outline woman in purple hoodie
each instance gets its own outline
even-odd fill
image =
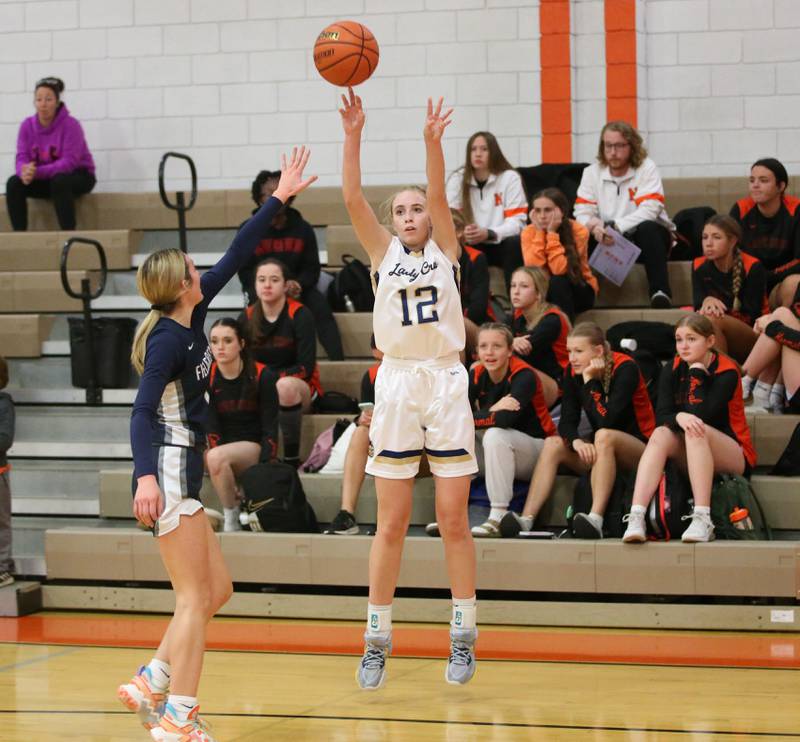
[[[52,198],[60,227],[64,230],[74,230],[76,225],[74,200],[76,196],[90,192],[96,183],[94,162],[87,145],[81,125],[70,113],[59,97],[64,89],[63,81],[54,77],[46,77],[36,83],[34,101],[37,114],[24,120],[18,134],[16,161],[16,173],[6,183],[6,202],[10,220],[15,231],[25,231],[27,227],[27,197]]]

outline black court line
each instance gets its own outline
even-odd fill
[[[691,664],[684,664],[665,662],[638,662],[598,660],[536,659],[495,658],[478,656],[478,660],[482,662],[537,664],[558,664],[584,666],[619,667],[641,667],[645,668],[658,667],[681,669],[714,670],[775,671],[800,672],[800,667],[755,665]],[[290,651],[282,650],[207,648],[203,651],[207,653],[226,653],[293,656],[308,657],[358,658],[362,654],[354,654],[331,652]],[[7,645],[63,647],[73,647],[87,649],[106,649],[152,651],[157,645],[138,647],[134,646],[87,644],[0,641],[0,646]],[[408,655],[393,656],[392,659],[405,660],[437,661],[447,659],[444,655],[440,657]]]
[[[515,722],[459,721],[439,719],[412,719],[385,717],[370,717],[303,714],[299,715],[290,714],[266,713],[261,714],[225,712],[215,713],[204,712],[203,717],[228,718],[339,721],[363,721],[408,724],[429,724],[489,728],[512,728],[558,730],[634,732],[692,735],[696,734],[753,737],[800,738],[800,733],[784,732],[716,730],[704,729],[674,729],[655,727],[632,727],[597,725],[555,724]],[[0,714],[35,714],[104,715],[131,716],[130,712],[124,711],[78,710],[21,710],[0,709]]]

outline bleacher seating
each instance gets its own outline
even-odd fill
[[[79,314],[81,304],[63,294],[58,273],[59,249],[69,234],[57,231],[50,204],[30,202],[31,229],[26,235],[0,231],[0,352],[12,359],[10,392],[17,400],[17,437],[11,452],[15,523],[26,535],[18,541],[23,566],[44,573],[45,535],[48,578],[117,582],[165,580],[153,538],[135,528],[130,513],[131,473],[128,422],[134,389],[106,390],[102,407],[85,407],[83,391],[71,387],[65,316]],[[800,561],[794,540],[775,543],[690,545],[653,543],[635,552],[618,542],[479,542],[479,585],[485,589],[558,592],[796,597]],[[135,292],[134,274],[146,251],[176,242],[176,216],[164,208],[157,194],[94,193],[78,200],[79,235],[97,238],[106,248],[110,271],[108,292],[95,303],[96,314],[142,317],[146,308]],[[222,534],[222,545],[236,582],[293,585],[365,585],[369,539],[354,537]],[[250,214],[252,204],[246,190],[202,192],[186,221],[202,252],[201,265],[210,265],[225,248],[236,227]],[[298,197],[296,205],[320,231],[330,270],[337,270],[347,252],[364,260],[336,188],[313,188]],[[357,313],[336,315],[348,361],[328,362],[319,348],[322,385],[358,397],[361,374],[370,364],[371,316]],[[606,327],[623,320],[640,319],[675,322],[682,310],[650,310],[642,266],[636,266],[623,290],[603,281],[597,308],[583,315]],[[746,190],[743,177],[665,180],[669,213],[688,206],[709,205],[723,212]],[[791,539],[800,528],[800,479],[773,478],[758,470],[752,483],[781,539]],[[400,583],[405,587],[440,588],[447,586],[440,540],[410,537]],[[799,417],[760,415],[749,416],[761,467],[775,463]],[[330,520],[339,508],[340,478],[303,474],[304,488],[322,523]],[[553,528],[562,526],[574,479],[561,477],[541,519]],[[412,520],[414,528],[434,519],[432,479],[417,482]],[[688,262],[669,265],[676,305],[691,303],[691,276]],[[310,415],[305,418],[301,453],[306,455],[317,435],[336,420],[336,415]],[[240,288],[233,281],[212,308],[212,319],[241,309]],[[372,479],[366,480],[356,517],[363,525],[375,522],[376,501]],[[96,267],[96,259],[80,247],[71,266],[73,287]],[[396,188],[385,186],[366,188],[369,202],[376,208]],[[210,506],[219,504],[207,481],[202,494]],[[504,293],[500,271],[492,271],[493,290]],[[0,203],[0,230],[9,230],[4,203]],[[653,571],[665,578],[654,590]]]

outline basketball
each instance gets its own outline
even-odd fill
[[[340,21],[327,26],[319,35],[314,46],[313,55],[315,66],[322,77],[332,84],[343,87],[359,85],[370,77],[376,68],[379,60],[379,50],[377,41],[369,29],[355,21]]]

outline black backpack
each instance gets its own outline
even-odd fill
[[[334,312],[345,312],[349,311],[364,312],[372,312],[374,304],[374,295],[369,270],[361,261],[348,254],[344,254],[342,258],[344,265],[340,271],[335,274],[333,280],[328,288],[328,301]],[[353,308],[349,308],[347,304],[348,299],[351,303]]]
[[[715,477],[711,498],[711,516],[715,531],[716,538],[730,540],[770,540],[772,536],[761,506],[747,479],[740,476],[722,474]],[[748,518],[742,521],[743,528],[736,528],[730,519],[730,515],[736,508],[748,510]]]
[[[359,414],[358,400],[351,396],[337,391],[326,391],[316,399],[314,404],[315,412],[322,414],[339,414],[345,413]]]
[[[768,473],[773,476],[795,476],[800,475],[800,422],[795,428],[787,446],[776,463]]]
[[[702,234],[705,224],[711,216],[715,215],[716,211],[712,207],[705,206],[687,208],[679,211],[673,218],[676,229],[676,242],[669,254],[669,260],[689,260],[702,256]]]
[[[604,516],[603,530],[605,538],[621,538],[624,532],[623,516],[630,510],[633,484],[635,480],[635,473],[618,472],[612,492],[608,502]],[[574,535],[572,528],[572,522],[576,513],[591,513],[592,499],[592,492],[590,474],[586,473],[578,477],[574,488],[572,504],[567,511],[566,517],[568,530]]]
[[[693,513],[694,501],[691,486],[687,478],[675,465],[672,461],[667,461],[665,468],[665,472],[660,481],[657,490],[646,511],[646,519],[648,530],[655,538],[663,540],[679,539],[689,525],[689,520],[684,517]]]
[[[611,347],[619,352],[628,352],[619,345],[623,339],[628,338],[636,340],[639,350],[650,351],[659,361],[671,361],[675,355],[675,339],[673,326],[664,322],[637,320],[617,323],[609,328],[606,334],[607,339]]]
[[[249,468],[241,475],[241,484],[244,494],[242,510],[250,515],[250,531],[298,533],[319,533],[319,528],[315,514],[307,500],[297,470],[288,464],[280,463],[262,463]]]

